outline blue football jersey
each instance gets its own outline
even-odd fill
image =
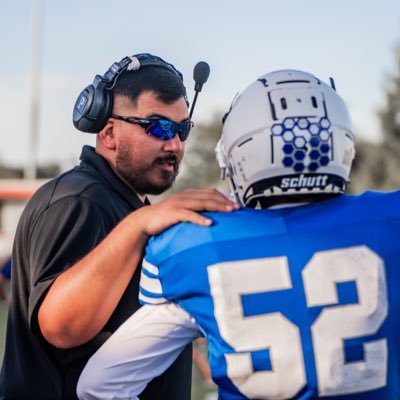
[[[142,272],[140,295],[142,303],[156,304],[172,300],[194,317],[208,341],[210,365],[214,381],[219,385],[219,399],[300,399],[381,400],[400,399],[400,192],[386,193],[367,192],[358,196],[345,195],[308,205],[269,210],[244,209],[230,213],[204,213],[215,222],[209,228],[183,222],[151,239],[147,247]]]

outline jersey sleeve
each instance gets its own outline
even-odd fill
[[[111,399],[124,399],[137,400],[138,396],[152,379],[162,374],[175,360],[186,345],[201,335],[199,328],[193,318],[185,311],[173,303],[169,303],[158,306],[149,305],[142,307],[124,322],[118,329],[97,351],[88,361],[80,376],[77,387],[77,394],[80,400]]]
[[[145,249],[145,255],[143,260],[141,274],[139,290],[139,300],[141,304],[160,304],[170,301],[175,301],[185,295],[187,288],[186,280],[196,281],[197,277],[192,275],[195,272],[188,273],[188,267],[194,264],[191,255],[194,250],[202,246],[210,240],[210,233],[207,228],[188,223],[180,223],[173,226],[157,235],[151,236]]]
[[[159,274],[159,268],[150,262],[145,258],[142,263],[142,267],[141,274],[139,290],[139,300],[141,304],[162,304],[167,302],[168,300],[163,293],[163,289]]]

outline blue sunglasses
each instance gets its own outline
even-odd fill
[[[189,120],[179,123],[166,119],[142,119],[134,117],[127,117],[111,114],[112,118],[124,121],[128,123],[135,124],[139,125],[144,128],[146,133],[151,136],[155,137],[161,140],[166,141],[172,139],[177,134],[182,142],[187,139],[190,131],[194,124],[193,122]]]

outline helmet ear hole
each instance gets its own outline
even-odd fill
[[[311,101],[312,105],[314,108],[318,108],[317,98],[316,100],[315,96],[311,96]]]
[[[264,75],[245,89],[234,101],[229,112],[225,115],[221,142],[225,152],[225,168],[231,172],[232,186],[243,204],[250,204],[266,197],[299,196],[343,192],[348,181],[352,161],[354,154],[354,134],[348,111],[343,101],[332,88],[309,73],[293,70],[281,70]]]

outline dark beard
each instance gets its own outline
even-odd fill
[[[116,170],[119,176],[135,191],[140,194],[158,195],[164,192],[170,188],[175,180],[179,170],[179,163],[176,155],[169,155],[156,158],[148,168],[137,171],[132,171],[131,154],[123,150],[118,155],[116,161]],[[157,167],[155,166],[167,162],[174,162],[174,169],[172,172],[166,171],[160,171],[157,179],[150,179],[151,171]]]

